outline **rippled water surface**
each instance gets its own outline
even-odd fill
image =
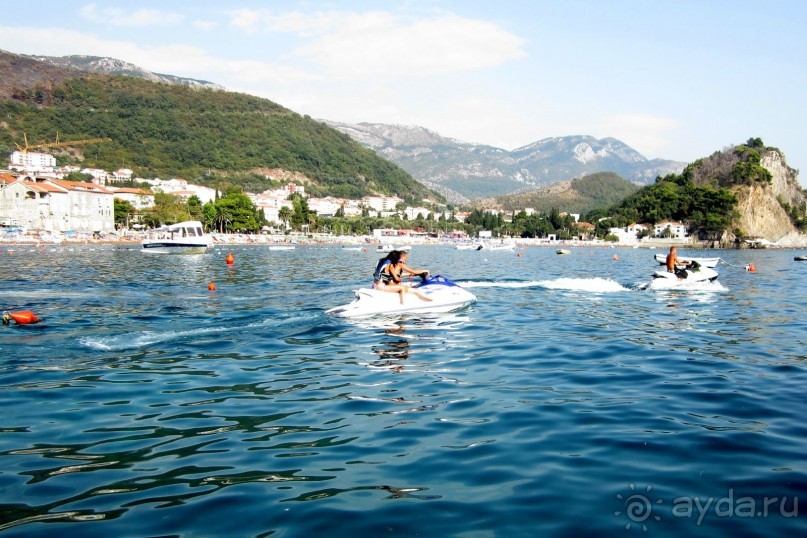
[[[656,267],[651,250],[574,248],[568,257],[537,247],[510,252],[460,251],[437,246],[413,248],[409,262],[454,279],[478,295],[479,303],[457,313],[351,321],[328,318],[323,310],[352,300],[352,290],[367,282],[378,255],[322,245],[275,252],[258,246],[233,246],[234,265],[225,264],[226,250],[195,256],[161,256],[108,246],[9,247],[0,245],[0,310],[32,310],[45,319],[38,325],[0,327],[0,534],[11,536],[334,536],[781,536],[807,534],[806,322],[807,262],[793,262],[794,251],[720,251],[719,282],[689,291],[641,289]]]

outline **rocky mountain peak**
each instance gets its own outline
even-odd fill
[[[86,72],[113,75],[127,75],[142,78],[156,82],[171,84],[177,84],[192,87],[224,90],[224,87],[207,81],[193,79],[151,72],[136,65],[125,61],[113,58],[83,55],[71,55],[62,57],[40,56],[29,56],[32,58],[43,63],[63,68],[75,69]]]
[[[510,151],[491,146],[471,143],[444,137],[433,131],[419,126],[370,123],[349,124],[320,120],[344,133],[402,167],[420,182],[436,190],[453,202],[460,202],[487,197],[514,193],[545,186],[599,172],[610,171],[638,184],[649,183],[659,176],[680,172],[685,163],[663,160],[649,160],[632,148],[614,138],[598,139],[592,136],[580,135],[547,138]]]

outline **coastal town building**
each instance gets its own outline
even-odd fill
[[[108,181],[117,182],[124,182],[131,181],[133,175],[133,171],[129,169],[125,168],[121,168],[111,173],[110,178],[109,176]]]
[[[52,155],[45,153],[21,151],[15,151],[10,155],[9,162],[9,168],[13,170],[24,172],[35,172],[52,171],[56,166],[56,159]]]
[[[404,200],[396,196],[366,196],[361,199],[362,204],[369,208],[374,210],[384,217],[384,214],[391,215],[396,209],[398,204],[403,202]]]
[[[280,216],[280,210],[285,207],[293,211],[293,204],[287,197],[269,191],[265,191],[259,195],[251,194],[247,194],[250,198],[257,209],[263,210],[264,216],[267,222],[279,224],[283,222]]]
[[[428,218],[432,212],[428,209],[423,207],[406,207],[403,211],[406,219],[411,220],[417,219],[419,217],[424,218]]]
[[[211,188],[188,183],[186,179],[176,178],[165,180],[157,178],[152,179],[136,178],[135,181],[150,185],[153,191],[178,196],[186,200],[195,195],[200,200],[202,204],[212,202],[216,199],[216,190]]]
[[[654,229],[654,233],[655,237],[662,237],[674,239],[686,239],[689,235],[686,227],[683,223],[677,222],[666,221],[655,224]]]
[[[92,183],[78,182],[56,179],[36,179],[3,175],[0,178],[0,221],[9,221],[27,229],[54,232],[76,231],[105,233],[114,231],[114,211],[113,192]]]

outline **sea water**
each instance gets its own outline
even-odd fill
[[[444,246],[415,246],[407,263],[454,279],[477,295],[478,303],[455,313],[348,320],[329,318],[323,310],[352,300],[352,290],[368,283],[378,254],[329,246],[298,246],[294,251],[270,251],[266,246],[237,246],[193,256],[146,255],[135,248],[83,245],[38,247],[0,246],[0,310],[34,310],[42,324],[0,327],[0,530],[3,536],[555,536],[794,536],[807,533],[807,387],[806,350],[807,263],[793,261],[794,251],[720,251],[719,281],[685,290],[644,289],[657,266],[653,250],[570,247],[570,256],[539,247],[505,251],[460,251]]]

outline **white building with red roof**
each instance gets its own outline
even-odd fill
[[[44,230],[52,232],[74,231],[85,232],[114,232],[114,204],[112,192],[94,183],[72,181],[56,179],[42,179],[4,175],[0,181],[0,220],[12,220],[31,230]]]

